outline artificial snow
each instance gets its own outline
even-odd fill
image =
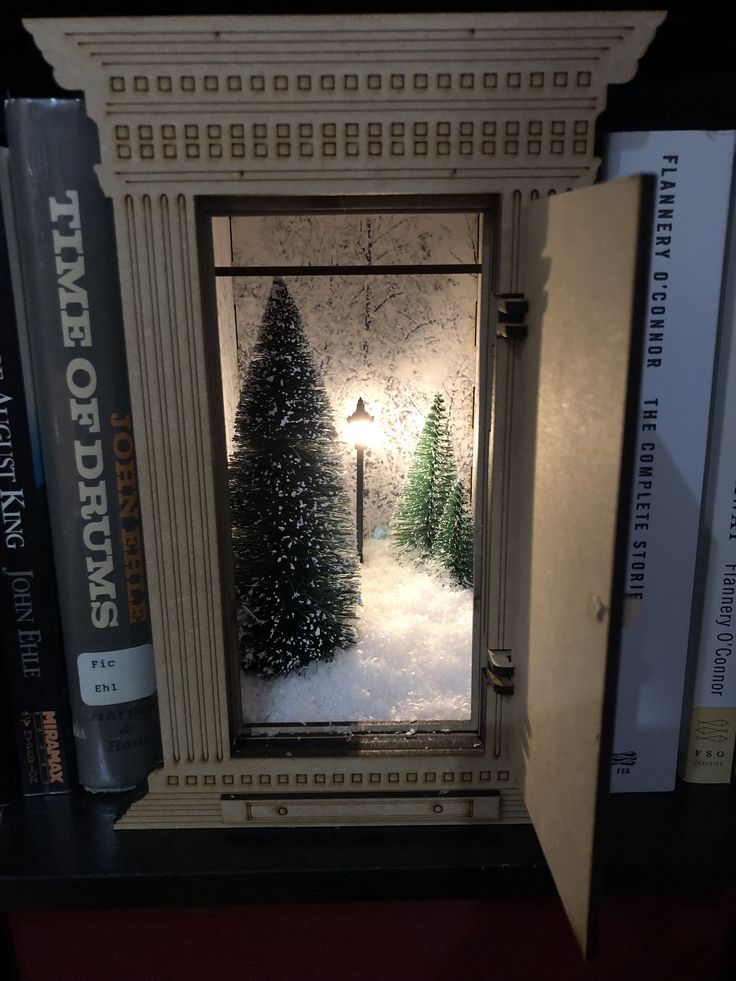
[[[348,725],[363,722],[387,722],[466,721],[470,719],[472,659],[471,645],[473,606],[472,590],[459,588],[446,573],[398,562],[389,539],[365,541],[364,562],[361,568],[361,606],[357,622],[358,640],[357,646],[335,652],[334,661],[316,663],[284,677],[260,679],[251,674],[241,674],[244,719],[247,724],[328,723]]]

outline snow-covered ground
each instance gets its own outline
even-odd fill
[[[333,662],[317,662],[301,672],[266,680],[240,674],[245,723],[352,723],[373,721],[410,723],[432,720],[462,721],[470,719],[471,681],[472,591],[454,586],[449,578],[397,563],[388,540],[366,540],[361,571],[363,604],[358,619],[358,645],[336,653]]]

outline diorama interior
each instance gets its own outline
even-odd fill
[[[479,325],[482,211],[403,210],[383,210],[223,216],[212,218],[224,424],[236,554],[236,599],[244,725],[251,734],[311,730],[352,736],[363,731],[417,732],[478,728],[481,659],[472,619],[480,604],[483,562],[473,532],[473,512],[486,496],[484,475],[477,470],[478,416],[485,397],[478,384],[487,384],[486,325]],[[297,368],[312,369],[313,400],[324,392],[330,436],[318,446],[318,464],[334,466],[338,493],[321,519],[318,500],[302,501],[313,461],[304,459],[304,414],[319,413],[308,431],[326,420],[304,387],[304,374],[292,370],[293,388],[282,376],[283,366]],[[327,589],[346,618],[345,635],[330,639],[330,623],[309,628],[309,613],[320,606],[321,589]],[[274,333],[286,311],[296,319],[305,345],[276,351]],[[331,577],[333,566],[350,569],[351,589],[342,597],[339,573]],[[266,455],[280,480],[263,486]],[[284,608],[298,609],[300,596],[305,604],[294,619],[280,623]],[[288,487],[283,483],[294,448],[299,452]],[[273,606],[273,594],[284,588],[284,601]],[[252,643],[260,634],[265,651],[260,655]],[[314,534],[325,531],[326,542],[314,546]]]
[[[610,84],[629,80],[663,15],[655,12],[597,12],[362,16],[127,18],[32,21],[28,26],[63,87],[83,93],[101,142],[100,180],[114,207],[139,470],[164,759],[118,828],[518,822],[532,819],[575,930],[585,938],[599,832],[619,595],[622,462],[625,458],[632,326],[636,322],[645,185],[634,179],[596,187],[595,126]],[[399,546],[412,470],[430,420],[443,431],[447,482],[457,486],[455,509],[471,545],[472,586],[454,547]],[[283,568],[303,552],[330,555],[331,575],[301,582],[322,592],[324,618],[315,618]],[[281,671],[265,636],[278,620],[269,604],[286,583],[305,628],[291,630]],[[345,432],[349,416],[372,423],[376,444]],[[295,503],[288,529],[273,521],[279,492]],[[330,613],[335,645],[319,646]],[[292,483],[278,483],[276,448]],[[334,584],[352,609],[335,606]],[[282,445],[301,428],[302,443]]]

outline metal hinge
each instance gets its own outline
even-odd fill
[[[497,308],[497,326],[496,333],[498,337],[510,340],[518,340],[526,337],[528,328],[525,322],[529,307],[528,301],[523,293],[495,293]]]
[[[487,670],[488,680],[496,694],[503,696],[513,695],[514,691],[514,668],[510,650],[489,650]]]
[[[505,699],[509,696],[514,694],[514,666],[510,650],[491,650],[487,651],[488,663],[486,669],[486,677],[495,694],[493,741],[493,754],[497,758],[502,754],[503,719],[503,707]]]

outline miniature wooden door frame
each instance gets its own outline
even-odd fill
[[[471,641],[473,672],[471,717],[455,722],[412,724],[416,747],[463,750],[476,744],[483,723],[485,700],[480,674],[480,650],[488,648],[484,625],[488,621],[486,580],[488,563],[481,560],[482,548],[489,549],[483,532],[485,528],[490,436],[492,277],[493,232],[496,226],[497,199],[475,195],[444,197],[380,195],[367,197],[352,195],[348,197],[292,198],[277,197],[223,198],[209,196],[198,200],[198,211],[203,307],[210,363],[220,364],[220,352],[215,350],[219,332],[220,303],[215,286],[215,268],[229,265],[231,231],[222,232],[228,255],[217,262],[212,220],[221,219],[321,216],[431,216],[474,214],[479,220],[478,248],[480,261],[472,273],[479,280],[475,319],[476,343],[476,388],[473,412],[474,447],[472,500],[476,533],[473,625]],[[258,735],[241,735],[244,727],[238,665],[235,611],[231,609],[227,650],[231,651],[230,717],[234,748],[239,756],[285,756],[302,754],[309,736],[309,755],[355,755],[367,749],[393,751],[406,748],[406,723],[364,723],[362,717],[349,720],[350,735],[336,733],[334,723],[304,727],[300,725],[252,724]],[[227,461],[225,452],[227,424],[220,422],[221,371],[212,370],[214,426],[222,432],[214,441],[217,468],[222,476],[220,514],[228,514],[226,483]],[[228,546],[231,530],[228,526],[221,529],[221,552],[224,602],[234,603],[233,573]],[[312,266],[304,266],[299,276],[313,276]],[[455,272],[468,274],[467,266],[458,262]],[[232,310],[232,289],[226,305]],[[336,265],[333,274],[340,276],[340,265]]]
[[[423,802],[388,823],[425,823],[524,819],[518,786],[501,795],[487,747],[476,754],[395,760],[240,760],[232,757],[222,588],[218,559],[218,496],[213,485],[213,408],[209,401],[197,236],[196,199],[203,195],[495,194],[498,202],[495,281],[500,292],[517,292],[526,202],[593,183],[599,162],[594,156],[595,121],[605,106],[607,85],[629,79],[664,15],[648,11],[311,17],[94,18],[28,21],[27,25],[63,87],[84,92],[89,114],[98,126],[101,144],[100,180],[114,207],[142,501],[165,765],[150,776],[150,791],[123,819],[130,827],[213,826],[240,821],[224,799],[235,791],[323,793],[327,784],[342,784],[345,792],[402,791],[408,801],[424,781],[463,790],[470,802],[457,809]],[[490,534],[497,542],[490,577],[496,620],[489,625],[489,647],[509,649],[506,534],[509,477],[503,466],[510,437],[514,355],[507,343],[495,347],[495,419]],[[361,821],[337,808],[335,821]]]

